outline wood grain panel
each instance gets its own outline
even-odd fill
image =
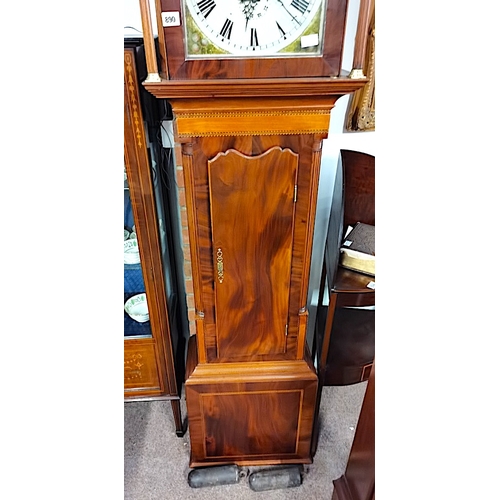
[[[215,309],[214,263],[215,253],[212,248],[212,224],[211,220],[208,172],[208,162],[214,159],[219,153],[234,149],[243,155],[258,156],[273,148],[289,149],[298,156],[297,187],[297,199],[294,219],[289,304],[289,322],[286,352],[264,355],[247,353],[247,360],[270,359],[300,359],[303,355],[304,339],[298,338],[306,332],[299,332],[299,314],[304,314],[304,292],[307,288],[309,274],[308,249],[312,244],[314,219],[310,217],[309,212],[316,196],[318,176],[312,174],[313,157],[317,156],[322,136],[309,135],[212,137],[193,138],[182,145],[184,157],[184,168],[189,170],[190,174],[186,178],[186,193],[188,198],[193,200],[192,206],[187,206],[190,223],[197,236],[190,241],[198,241],[192,257],[193,262],[196,258],[200,276],[200,285],[195,284],[195,295],[197,302],[203,305],[203,331],[199,329],[198,345],[200,360],[215,361],[226,361],[232,358],[222,358],[217,350],[217,339]],[[303,327],[307,327],[307,316],[303,322]],[[187,103],[182,103],[181,109],[185,109]],[[286,112],[281,119],[286,120]],[[175,102],[174,112],[178,111]],[[208,104],[203,102],[202,109]]]
[[[301,360],[196,364],[196,342],[190,342],[188,354],[189,377],[186,381],[186,401],[189,415],[191,447],[191,467],[229,463],[249,465],[311,462],[311,439],[318,382],[317,376],[311,362]]]
[[[205,435],[206,456],[213,458],[218,457],[225,458],[234,457],[277,454],[295,454],[297,450],[297,435],[300,409],[302,397],[302,391],[291,391],[269,392],[258,393],[206,394],[201,395],[201,404],[203,408]],[[287,409],[286,413],[281,410]]]
[[[218,155],[215,159],[208,162],[211,206],[216,303],[216,315],[218,350],[219,356],[234,359],[241,356],[270,354],[284,352],[288,315],[294,211],[294,191],[297,176],[298,154],[276,147],[259,156],[250,157],[233,150]]]

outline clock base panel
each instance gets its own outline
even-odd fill
[[[303,360],[271,362],[225,363],[196,363],[192,358],[195,350],[191,348],[188,354],[191,366],[196,365],[188,376],[185,386],[191,444],[190,467],[230,464],[245,465],[269,465],[303,463],[312,463],[311,443],[318,379],[315,371],[311,364]]]

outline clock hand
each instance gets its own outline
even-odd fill
[[[299,24],[300,24],[296,17],[291,13],[285,5],[282,0],[276,0],[286,11],[292,18],[293,20]]]

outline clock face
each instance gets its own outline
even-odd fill
[[[185,42],[188,59],[205,58],[271,57],[279,57],[312,55],[316,56],[322,54],[324,26],[325,6],[328,0],[183,0]]]

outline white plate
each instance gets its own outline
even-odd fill
[[[124,306],[125,310],[130,317],[136,321],[141,323],[145,322],[149,320],[149,314],[146,297],[146,293],[142,293],[129,298],[126,302]]]
[[[139,247],[136,239],[130,239],[130,238],[124,241],[124,263],[129,264],[135,264],[140,262]]]
[[[124,230],[124,241],[128,239],[130,235],[130,232],[125,229]]]

